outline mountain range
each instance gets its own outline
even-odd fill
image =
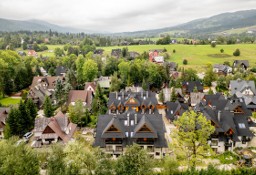
[[[159,29],[131,32],[115,33],[110,35],[127,36],[141,36],[158,35],[162,33],[177,33],[200,34],[215,34],[223,32],[229,32],[233,30],[241,33],[247,30],[251,30],[256,32],[256,9],[251,10],[247,10],[234,12],[224,13],[210,17],[206,18],[198,19],[182,24],[176,26],[163,28]],[[65,32],[77,33],[78,32],[93,33],[97,33],[92,31],[86,31],[86,30],[60,26],[43,21],[39,20],[31,20],[23,21],[4,19],[0,18],[0,31],[10,31],[10,32],[23,30],[34,31],[47,31],[51,29],[52,31]]]

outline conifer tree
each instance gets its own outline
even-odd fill
[[[44,115],[47,117],[52,117],[54,113],[54,111],[51,100],[50,99],[48,96],[46,96],[43,107],[44,111]]]

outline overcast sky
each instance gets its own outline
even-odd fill
[[[0,18],[4,18],[21,20],[34,19],[44,20],[45,21],[63,26],[69,26],[82,29],[101,32],[123,32],[168,27],[183,23],[195,19],[207,17],[225,12],[231,12],[256,8],[256,0],[0,0]]]

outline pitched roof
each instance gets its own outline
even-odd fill
[[[164,133],[166,132],[163,122],[162,115],[156,114],[146,114],[144,115],[140,114],[136,114],[133,110],[125,113],[116,115],[99,115],[97,125],[95,132],[96,132],[94,146],[106,147],[104,139],[108,138],[112,139],[113,138],[123,138],[123,146],[130,145],[135,142],[137,138],[155,138],[154,147],[167,147],[167,142],[166,142]],[[140,132],[140,130],[144,125],[153,132]],[[113,125],[119,132],[106,132]]]
[[[34,132],[38,132],[41,133],[41,137],[44,137],[44,135],[49,135],[49,133],[47,134],[43,134],[44,130],[48,127],[50,127],[55,134],[62,139],[64,143],[66,143],[70,140],[74,133],[77,125],[70,122],[69,123],[68,119],[66,115],[64,115],[60,110],[56,115],[50,118],[43,117],[35,119],[35,123]],[[68,134],[67,132],[68,130]]]
[[[242,64],[247,67],[246,68],[250,67],[249,66],[249,61],[247,60],[234,60],[234,63],[233,63],[235,67],[241,66]]]
[[[85,104],[90,106],[92,102],[92,91],[80,90],[70,90],[69,94],[68,95],[68,99],[67,104],[68,106],[71,102],[75,102],[79,100],[83,102],[85,102],[87,103]]]
[[[201,82],[197,81],[185,81],[187,82],[182,82],[182,86],[186,88],[186,92],[190,92],[189,93],[193,92],[195,87],[197,87],[197,90],[200,92],[204,91],[203,90],[203,84]]]
[[[255,85],[254,81],[250,81],[242,80],[238,79],[240,80],[231,80],[230,83],[231,95],[233,95],[237,92],[242,92],[247,89],[249,89],[255,94],[256,94]]]
[[[33,88],[37,85],[43,82],[47,83],[48,87],[47,85],[47,89],[54,89],[55,83],[58,78],[63,81],[64,79],[64,77],[54,76],[35,76],[34,78],[33,76],[33,80],[32,83],[30,87]]]
[[[196,104],[200,103],[200,101],[204,98],[205,94],[200,92],[191,92],[190,94],[191,106],[195,106]]]
[[[58,66],[56,69],[55,74],[56,72],[56,76],[62,76],[67,72],[67,68],[63,66]]]
[[[90,87],[91,87],[93,92],[97,91],[96,90],[97,85],[96,82],[86,82],[85,85],[84,89],[86,90]]]

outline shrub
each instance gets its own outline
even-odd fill
[[[173,49],[173,53],[176,53],[176,51],[177,50]]]
[[[251,69],[251,73],[252,72],[256,73],[256,67],[254,67]]]
[[[183,62],[184,65],[187,65],[188,63],[187,59],[184,59]]]
[[[223,47],[221,50],[220,48],[220,52],[223,53],[224,51]]]
[[[233,53],[234,56],[240,56],[240,50],[238,49],[236,49]]]
[[[211,47],[215,48],[216,46],[216,42],[211,42]]]

